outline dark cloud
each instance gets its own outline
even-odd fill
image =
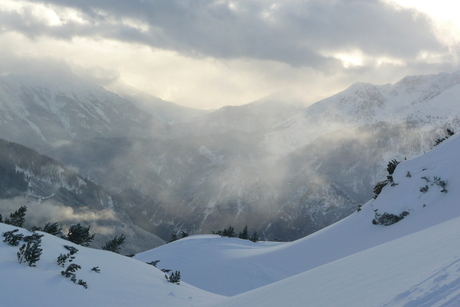
[[[186,1],[182,0],[46,0],[30,0],[30,2],[41,3],[58,8],[71,7],[79,12],[85,23],[69,21],[59,26],[50,26],[42,19],[25,10],[20,13],[8,12],[0,12],[2,30],[18,31],[30,37],[49,36],[65,39],[70,39],[74,37],[107,38],[128,42],[135,42],[158,48],[173,50],[189,56],[199,57],[208,56],[225,59],[246,58],[278,61],[295,66],[307,66],[323,70],[338,68],[341,63],[335,59],[325,55],[324,51],[333,52],[354,49],[358,49],[367,55],[393,57],[405,60],[413,58],[421,51],[441,51],[443,47],[439,44],[430,28],[430,24],[426,16],[408,9],[398,9],[377,0],[349,0],[335,1],[313,0],[309,1],[207,0]],[[148,25],[148,29],[142,29],[132,24],[132,21]]]

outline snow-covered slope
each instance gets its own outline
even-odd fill
[[[460,249],[456,243],[460,238],[460,218],[453,219],[429,228],[338,260],[320,267],[267,286],[226,299],[205,306],[306,306],[364,306],[368,307],[377,306],[435,306],[454,307],[460,305],[460,266],[459,257]]]
[[[182,282],[178,285],[166,281],[164,273],[151,265],[123,256],[111,252],[92,249],[83,247],[47,234],[42,239],[41,247],[44,251],[35,267],[30,267],[25,263],[18,263],[17,253],[23,242],[18,246],[12,246],[0,241],[0,270],[2,277],[0,281],[0,305],[13,307],[40,306],[56,307],[61,306],[140,306],[194,306],[200,303],[216,300],[219,296],[201,290]],[[69,261],[62,267],[57,264],[57,257],[61,254],[65,254],[69,252],[63,245],[73,246],[78,249],[73,263],[82,266],[76,273],[77,280],[81,279],[87,283],[87,289],[60,274],[70,265]],[[18,228],[0,223],[0,233],[13,230]],[[20,230],[25,235],[32,235],[27,230]],[[100,272],[93,271],[94,266],[99,268]]]
[[[276,130],[266,134],[265,145],[272,153],[285,155],[297,149],[310,143],[319,137],[335,131],[339,131],[350,127],[368,125],[383,122],[394,124],[399,123],[406,123],[415,125],[435,127],[454,122],[459,126],[458,109],[460,90],[460,72],[451,74],[443,73],[435,75],[415,76],[408,76],[394,84],[388,84],[379,86],[366,83],[358,83],[354,84],[342,92],[311,105],[303,112],[279,124]]]
[[[460,137],[455,136],[442,143],[426,154],[399,164],[393,176],[395,184],[384,187],[380,195],[363,206],[361,210],[339,222],[302,239],[288,243],[253,243],[237,239],[221,238],[214,236],[192,236],[137,255],[140,260],[159,259],[163,265],[177,268],[184,272],[184,280],[194,285],[220,294],[231,295],[262,287],[227,300],[222,304],[232,306],[280,306],[280,301],[295,306],[303,306],[307,303],[312,306],[381,306],[388,302],[397,306],[409,301],[419,299],[424,303],[431,297],[439,301],[448,295],[448,291],[437,295],[435,290],[444,291],[451,287],[458,295],[460,288],[454,281],[460,280],[457,263],[460,250],[453,242],[458,241],[459,235],[460,208],[457,203],[460,196]],[[405,211],[410,213],[397,223],[388,226],[372,224],[377,212],[382,215],[386,213],[399,216]],[[460,298],[454,298],[458,305]],[[421,306],[413,302],[411,306]],[[278,281],[272,285],[261,287]]]

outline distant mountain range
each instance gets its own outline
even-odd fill
[[[399,83],[379,86],[363,83],[354,84],[344,91],[305,108],[301,101],[279,96],[273,96],[244,106],[227,107],[208,113],[180,107],[164,101],[148,104],[154,97],[143,96],[137,100],[135,95],[121,97],[96,86],[77,79],[71,83],[28,76],[0,77],[0,137],[31,147],[77,170],[83,176],[101,185],[120,199],[119,203],[136,225],[167,239],[174,233],[185,231],[190,233],[209,232],[230,225],[241,228],[247,225],[265,237],[287,240],[296,239],[326,226],[346,216],[372,197],[375,183],[385,178],[386,163],[393,159],[401,160],[419,155],[432,147],[436,139],[445,136],[447,128],[457,131],[460,127],[459,115],[460,73],[405,77]]]
[[[116,137],[123,136],[160,137],[166,126],[165,122],[142,111],[129,102],[95,84],[91,84],[74,76],[70,78],[60,79],[56,75],[52,79],[35,75],[26,76],[10,75],[0,78],[0,137],[12,141],[40,150],[44,150],[61,145],[74,140],[90,140],[97,137]]]

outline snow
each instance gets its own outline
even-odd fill
[[[457,306],[460,302],[460,261],[459,257],[460,248],[456,243],[460,238],[460,217],[446,222],[341,259],[276,283],[224,300],[215,306],[281,306],[285,304],[292,306]]]
[[[154,304],[158,306],[192,306],[198,303],[215,300],[220,296],[200,290],[183,282],[178,285],[167,282],[162,271],[148,264],[120,255],[111,252],[82,247],[53,236],[46,234],[42,239],[43,254],[35,267],[28,267],[25,263],[19,264],[16,255],[18,247],[10,246],[0,241],[0,270],[2,274],[0,281],[0,306],[148,306]],[[56,260],[59,255],[69,253],[63,245],[71,245],[78,249],[74,263],[79,264],[82,268],[76,272],[77,278],[86,281],[88,285],[88,290],[74,283],[59,273],[64,269],[57,265]],[[0,233],[18,228],[0,223]],[[100,274],[90,270],[97,265],[100,270]],[[25,229],[23,234],[30,235]]]

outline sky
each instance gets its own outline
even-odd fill
[[[278,92],[296,93],[308,104],[339,92],[355,82],[367,82],[377,84],[393,83],[407,75],[460,71],[460,21],[454,14],[459,11],[460,4],[449,0],[166,0],[0,0],[0,75],[14,74],[72,71],[113,90],[126,85],[180,105],[196,108],[214,109],[227,105],[241,105]]]

